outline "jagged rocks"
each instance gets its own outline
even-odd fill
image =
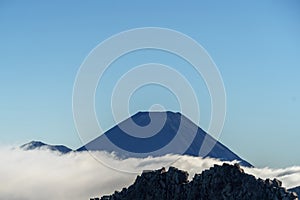
[[[296,187],[288,189],[288,191],[293,192],[298,195],[299,198],[300,194],[300,186],[299,186],[297,187]]]
[[[293,200],[298,199],[296,193],[289,192],[281,186],[281,182],[276,179],[272,180],[268,179],[267,180],[257,179],[254,176],[244,173],[243,169],[238,165],[223,164],[222,166],[216,165],[208,170],[203,171],[201,174],[196,174],[191,182],[188,181],[188,173],[172,167],[166,172],[164,168],[159,170],[142,172],[142,175],[137,177],[133,185],[109,196],[103,196],[100,200],[184,200],[217,200],[221,199],[236,200],[251,200],[255,199],[260,200]]]

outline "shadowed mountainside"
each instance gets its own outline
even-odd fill
[[[115,152],[118,156],[124,158],[133,157],[161,156],[167,154],[178,154],[216,158],[225,161],[231,161],[235,160],[239,161],[241,165],[251,167],[252,165],[238,156],[224,145],[215,139],[182,114],[168,111],[169,112],[139,112],[115,126],[100,136],[78,149],[76,151],[82,151],[89,150],[93,151],[98,150],[102,150],[110,152]],[[150,137],[143,137],[143,131],[139,131],[139,138],[128,134],[120,126],[125,128],[127,130],[134,132],[137,127],[132,124],[132,121],[139,126],[144,127],[151,123],[158,124],[165,121],[161,130],[160,130],[154,135]],[[201,154],[201,148],[205,139],[205,145],[212,144],[212,148],[208,153]],[[173,143],[167,151],[159,151],[172,141]],[[148,127],[148,131],[156,132],[157,126]],[[189,146],[181,152],[178,150],[187,143]],[[180,136],[179,132],[183,133]]]

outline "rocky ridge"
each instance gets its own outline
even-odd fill
[[[24,150],[33,150],[37,149],[44,150],[48,150],[58,152],[62,154],[64,154],[68,153],[72,151],[73,150],[65,146],[61,145],[49,145],[39,141],[32,141],[30,142],[25,144],[19,147]]]
[[[300,196],[300,186],[296,187],[288,189],[288,191],[297,193],[298,197]]]
[[[127,188],[124,188],[120,191],[108,196],[104,196],[99,199],[104,200],[138,200],[142,199],[147,200],[180,200],[184,199],[189,200],[222,200],[226,199],[231,200],[251,200],[255,199],[274,200],[294,200],[298,199],[296,192],[290,192],[285,189],[280,181],[276,179],[271,180],[269,179],[264,180],[255,178],[254,176],[244,173],[243,169],[237,164],[234,165],[224,164],[221,166],[215,165],[209,169],[204,171],[200,174],[195,174],[192,181],[188,181],[188,173],[173,167],[170,167],[168,171],[163,168],[159,170],[151,171],[145,171],[139,176],[138,176],[133,184]],[[91,198],[91,200],[97,200],[100,198]]]

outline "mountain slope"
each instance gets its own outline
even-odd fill
[[[240,161],[240,164],[244,166],[253,166],[238,156],[221,143],[217,141],[203,130],[196,125],[190,120],[181,114],[167,111],[169,112],[139,112],[115,126],[97,138],[78,149],[77,151],[93,150],[91,151],[100,150],[104,150],[110,152],[115,152],[118,156],[126,158],[131,157],[161,156],[167,154],[180,154],[196,156],[216,158],[225,161],[230,161],[235,160]],[[201,149],[204,139],[209,143],[214,144],[212,150],[206,154],[201,154]],[[147,128],[148,132],[157,132],[157,133],[148,137],[149,133],[144,133],[142,128],[136,126],[131,123],[131,120],[141,127],[145,127],[149,124],[155,124]],[[157,131],[157,126],[161,126],[160,122],[164,122],[162,129]],[[129,135],[123,130],[125,129],[130,131],[135,134]]]
[[[24,150],[30,150],[39,149],[55,151],[64,154],[68,153],[73,150],[65,146],[61,145],[49,145],[39,141],[32,141],[30,142],[25,144],[19,147]]]
[[[216,165],[208,170],[203,171],[201,174],[195,174],[194,178],[189,183],[188,178],[188,173],[172,167],[171,166],[167,172],[163,167],[161,170],[143,172],[141,176],[138,176],[133,184],[127,188],[108,196],[103,196],[100,200],[138,200],[142,199],[147,200],[180,200],[184,199],[189,200],[201,199],[210,200],[222,200],[226,199],[235,200],[254,200],[252,199],[267,200],[283,199],[286,200],[297,200],[297,193],[289,192],[281,186],[281,182],[276,179],[272,180],[268,179],[267,180],[257,179],[253,176],[245,173],[238,164],[233,165],[223,164],[222,166]]]

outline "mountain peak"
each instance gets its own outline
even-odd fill
[[[44,143],[40,141],[32,141],[30,142],[20,146],[21,149],[26,150],[33,150],[37,149],[44,150],[49,150],[58,152],[62,154],[64,154],[68,153],[72,151],[73,150],[65,146],[61,145],[49,145]]]
[[[46,144],[40,141],[32,141],[30,142],[29,142],[20,146],[20,148],[24,149],[25,150],[31,150],[39,148],[46,145]]]
[[[224,161],[231,161],[235,160],[240,162],[244,166],[253,166],[238,156],[195,124],[189,119],[180,113],[179,112],[165,111],[154,111],[150,112],[146,111],[141,111],[126,119],[95,139],[78,149],[77,151],[83,151],[87,150],[94,151],[102,151],[113,152],[118,156],[123,158],[132,157],[137,157],[160,156],[168,154],[177,154],[186,155],[215,158]],[[202,155],[200,150],[203,144],[204,140],[210,144],[213,144],[211,151],[207,155]]]

